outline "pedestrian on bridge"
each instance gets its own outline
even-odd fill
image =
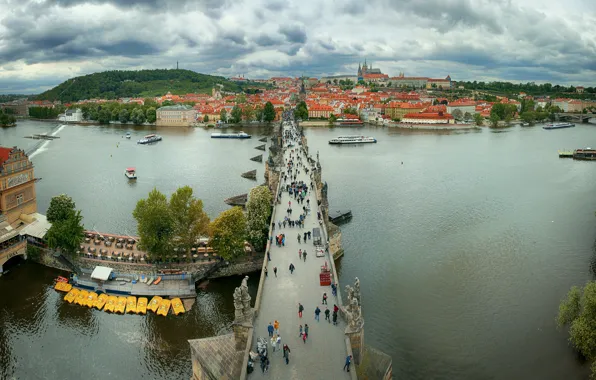
[[[308,338],[309,327],[308,324],[305,324],[304,334],[303,336],[307,338]]]
[[[301,242],[301,237],[300,233],[298,233],[297,238],[299,245]]]
[[[329,323],[331,322],[330,315],[330,311],[327,306],[325,312],[325,320],[328,320],[328,324]]]
[[[304,308],[302,304],[300,303],[299,302],[298,310],[298,314],[301,319],[302,317],[302,313],[304,310]]]
[[[306,258],[307,254],[306,249],[302,254],[304,259],[304,263],[306,260]]]
[[[272,324],[271,323],[270,321],[268,328],[266,329],[268,329],[268,333],[271,338],[273,336],[274,328]]]
[[[279,334],[279,321],[277,320],[275,320],[273,325],[275,330],[275,334]]]
[[[346,370],[347,367],[347,372],[350,372],[350,367],[352,356],[353,355],[348,355],[346,358],[345,364],[343,368],[343,370]]]
[[[300,248],[298,254],[299,252],[299,259],[302,259],[302,251]]]
[[[293,270],[295,270],[295,267],[292,262],[289,267],[289,269],[291,273],[292,274],[293,274]]]
[[[277,276],[277,267],[274,267],[274,272],[276,278]]]
[[[319,320],[320,313],[321,311],[319,307],[317,306],[314,312],[315,314],[315,321],[316,319],[319,323],[320,319]]]
[[[322,304],[325,304],[326,306],[327,302],[327,294],[325,293],[323,293]]]
[[[283,349],[283,353],[287,366],[289,363],[289,358],[290,350],[287,344],[284,344]]]

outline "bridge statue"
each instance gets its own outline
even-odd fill
[[[360,285],[359,280],[357,277],[354,288],[349,285],[346,285],[346,290],[348,297],[347,306],[345,307],[345,311],[347,319],[349,329],[354,330],[358,330],[363,327],[364,322],[362,316],[360,302]]]
[[[235,318],[234,322],[237,323],[252,322],[253,311],[250,305],[251,298],[248,292],[248,287],[247,282],[249,277],[245,276],[240,286],[235,289],[233,297],[234,299],[235,314]]]

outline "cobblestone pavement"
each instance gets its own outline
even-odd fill
[[[306,218],[304,228],[293,227],[275,228],[274,234],[286,233],[285,247],[277,247],[274,240],[270,251],[271,259],[268,263],[268,276],[265,280],[259,314],[255,322],[255,326],[252,350],[256,352],[256,338],[261,337],[268,338],[267,326],[277,320],[280,324],[279,330],[283,344],[288,344],[291,351],[289,365],[285,364],[281,349],[274,352],[270,344],[268,348],[270,363],[270,367],[267,373],[262,373],[259,362],[255,362],[255,369],[249,378],[258,379],[264,378],[275,379],[298,379],[302,380],[319,379],[333,380],[350,379],[348,373],[343,371],[346,355],[345,337],[344,332],[346,326],[339,316],[337,327],[325,320],[324,312],[327,305],[321,305],[323,292],[327,292],[329,308],[331,317],[335,299],[332,295],[330,286],[322,287],[319,283],[320,268],[329,260],[328,256],[317,258],[312,241],[298,243],[296,236],[319,226],[316,211],[317,200],[315,192],[311,194],[309,189],[306,196],[310,201],[312,211]],[[303,207],[286,192],[282,192],[281,204],[277,206],[273,221],[282,221],[287,214],[288,201],[292,201],[293,219],[298,219]],[[299,336],[299,324],[309,325],[309,335],[305,344]],[[301,167],[298,179],[310,184],[309,177]],[[308,251],[306,261],[300,260],[298,254],[299,249]],[[321,310],[320,321],[314,319],[314,310],[318,305]],[[298,315],[298,303],[302,303],[305,309],[301,319]],[[288,268],[292,262],[296,268],[292,275]],[[290,151],[286,150],[284,158],[289,158]],[[274,267],[278,267],[277,278],[274,274]],[[305,164],[307,158],[302,157]]]

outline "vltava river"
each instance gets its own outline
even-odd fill
[[[306,130],[311,152],[320,151],[324,180],[328,181],[331,209],[352,209],[353,220],[342,227],[345,255],[338,264],[341,286],[352,282],[355,275],[361,279],[366,342],[391,354],[396,379],[585,379],[588,372],[568,345],[566,331],[558,331],[554,324],[558,303],[570,287],[592,279],[596,236],[595,200],[596,163],[557,158],[557,149],[596,146],[596,125],[580,125],[571,129],[546,131],[539,127],[444,133],[395,130],[383,128],[315,128]],[[26,263],[0,278],[0,378],[181,378],[190,377],[188,339],[216,334],[233,320],[232,290],[240,282],[239,278],[216,281],[200,293],[194,309],[183,317],[119,316],[65,304],[50,286],[56,271]],[[24,121],[15,128],[0,129],[0,145],[30,147],[37,142],[21,136],[50,130],[62,138],[43,145],[33,156],[37,176],[43,178],[37,185],[39,211],[44,213],[52,196],[64,192],[72,196],[82,210],[87,227],[102,231],[135,233],[135,225],[131,213],[137,201],[155,186],[169,195],[178,186],[189,184],[202,199],[211,218],[226,208],[222,198],[246,192],[251,186],[262,182],[262,166],[247,159],[260,153],[257,141],[211,140],[203,129],[159,129],[164,141],[152,146],[136,146],[136,139],[151,131],[139,129],[130,141],[122,138],[125,128],[68,126],[58,130],[51,124]],[[345,133],[376,136],[378,143],[362,146],[328,146],[328,139]],[[139,178],[136,185],[128,185],[122,173],[126,166],[137,166]],[[258,168],[258,182],[241,179],[239,173]],[[246,131],[258,138],[268,130]]]

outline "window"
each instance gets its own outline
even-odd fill
[[[21,205],[23,202],[23,198],[24,200],[23,194],[18,194],[16,198],[17,200],[17,205]]]

